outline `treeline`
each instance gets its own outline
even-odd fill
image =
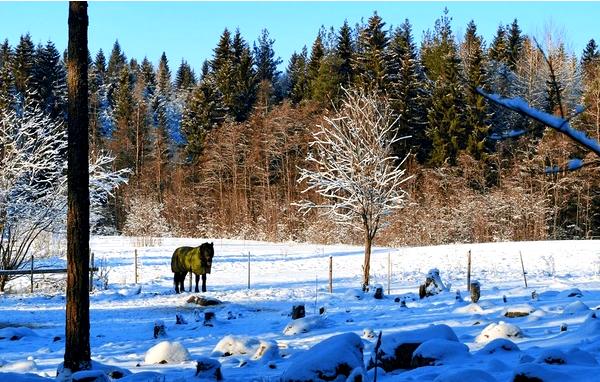
[[[410,198],[405,208],[392,217],[380,244],[430,244],[460,241],[518,240],[556,238],[590,238],[600,235],[600,191],[597,165],[588,165],[575,172],[545,170],[564,167],[569,159],[582,157],[586,152],[561,136],[518,115],[490,105],[474,89],[478,88],[508,97],[521,97],[534,107],[551,113],[579,114],[572,123],[595,138],[600,139],[600,52],[592,39],[579,59],[567,51],[561,37],[548,33],[539,44],[530,37],[523,35],[517,21],[499,27],[492,41],[487,45],[471,21],[462,37],[454,35],[447,10],[417,45],[408,19],[390,28],[376,12],[364,23],[319,30],[310,50],[306,47],[293,54],[282,73],[271,36],[265,29],[252,45],[237,31],[224,30],[209,60],[205,61],[197,74],[183,60],[174,72],[164,52],[156,68],[148,59],[127,58],[117,41],[107,59],[102,49],[90,59],[90,142],[92,150],[110,149],[116,157],[115,166],[133,170],[128,185],[117,190],[108,207],[104,230],[142,236],[163,234],[284,240],[336,241],[357,239],[356,234],[314,215],[300,215],[292,203],[304,197],[296,181],[299,167],[304,166],[313,128],[340,103],[344,88],[363,87],[389,99],[397,119],[397,135],[406,136],[394,150],[399,159],[410,155],[407,165],[414,177],[409,186]],[[13,49],[6,40],[0,47],[0,111],[19,107],[25,97],[36,98],[53,118],[65,117],[65,62],[52,42],[35,47],[30,36],[25,34]],[[594,164],[592,156],[583,159],[587,163]]]

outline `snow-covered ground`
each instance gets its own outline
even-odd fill
[[[600,325],[590,316],[600,305],[600,241],[563,241],[500,243],[393,249],[375,247],[371,264],[372,284],[382,284],[386,293],[383,300],[375,300],[372,292],[363,294],[359,289],[363,252],[361,247],[338,245],[327,246],[306,244],[183,238],[163,239],[161,245],[137,248],[139,259],[139,281],[134,285],[134,239],[122,237],[94,237],[91,243],[96,262],[108,270],[108,289],[94,291],[91,297],[91,346],[93,359],[103,364],[117,366],[152,378],[159,372],[168,381],[189,380],[196,372],[196,360],[208,357],[221,362],[225,381],[277,381],[289,370],[298,368],[297,360],[308,359],[306,350],[333,335],[352,332],[362,337],[365,367],[372,356],[377,334],[383,332],[384,341],[398,333],[440,324],[448,325],[469,351],[451,339],[435,339],[424,344],[418,353],[436,358],[438,366],[428,366],[406,371],[379,372],[378,381],[425,380],[484,380],[511,381],[516,373],[544,376],[544,380],[594,380],[600,368]],[[13,289],[23,289],[23,293],[0,294],[0,381],[14,380],[16,373],[32,373],[48,377],[54,377],[64,351],[64,293],[39,290],[32,294],[27,292],[28,279],[22,278],[12,284]],[[201,307],[187,302],[192,293],[175,294],[170,267],[171,254],[177,246],[197,246],[206,241],[214,241],[215,249],[212,271],[207,280],[208,292],[201,295],[223,301],[219,306]],[[430,268],[438,268],[449,291],[419,301],[418,288]],[[466,289],[467,253],[472,250],[472,279],[481,282],[481,300],[472,305]],[[496,342],[486,348],[491,339],[506,336],[518,346],[518,350],[507,351]],[[292,321],[290,316],[292,305],[305,304],[306,318]],[[328,293],[329,256],[333,256],[333,294]],[[161,320],[167,335],[154,339],[152,328]],[[524,287],[519,252],[523,257],[529,288]],[[388,255],[391,260],[391,295],[387,295],[388,279]],[[508,311],[520,312],[528,316],[510,318],[503,316]],[[216,317],[205,325],[204,311],[214,312]],[[153,363],[162,356],[171,358],[167,364]],[[572,287],[581,290],[581,297],[570,296]],[[176,325],[176,314],[181,315],[187,323]],[[456,301],[456,290],[460,290],[464,302]],[[248,259],[250,253],[250,290],[248,286]],[[64,263],[64,259],[52,260],[53,265]],[[342,336],[337,342],[356,340]],[[406,300],[406,308],[394,300]],[[355,360],[358,352],[346,355]],[[538,298],[531,299],[534,289]]]

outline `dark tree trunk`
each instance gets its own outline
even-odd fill
[[[88,24],[87,3],[71,1],[69,5],[69,16],[68,20],[69,30],[67,72],[68,102],[68,203],[67,226],[67,265],[66,336],[64,366],[73,372],[91,368],[91,357],[89,337],[90,326],[89,311],[89,178],[88,152],[89,148],[88,137],[88,51],[87,30]]]

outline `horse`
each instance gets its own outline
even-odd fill
[[[176,293],[185,292],[184,281],[189,271],[195,273],[195,293],[199,292],[198,286],[200,275],[202,276],[202,292],[206,292],[206,274],[211,272],[212,261],[214,254],[214,246],[212,242],[210,243],[204,243],[197,247],[180,247],[175,250],[172,256],[171,263],[171,269],[174,274],[174,283]]]

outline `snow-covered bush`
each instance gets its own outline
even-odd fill
[[[191,360],[190,352],[179,342],[162,341],[148,350],[146,353],[144,362],[147,364],[170,363],[180,363]]]
[[[436,338],[423,342],[413,353],[411,364],[412,367],[418,367],[443,364],[450,360],[454,360],[457,358],[466,358],[469,354],[469,350],[467,346],[459,342],[443,339]]]
[[[290,365],[280,379],[284,382],[309,382],[346,380],[351,375],[356,376],[355,380],[365,380],[359,376],[363,377],[364,372],[363,357],[363,342],[355,333],[345,333],[331,337],[317,344],[308,350],[292,357]]]
[[[168,236],[170,232],[169,226],[163,214],[164,206],[152,197],[141,195],[134,195],[129,199],[128,214],[123,229],[124,234],[130,236],[135,236],[145,238],[159,237]],[[137,244],[146,244],[144,242]]]
[[[492,323],[483,329],[480,335],[476,337],[475,342],[480,343],[486,343],[492,340],[499,338],[513,339],[518,338],[522,338],[523,334],[521,330],[518,326],[501,321],[498,323]]]

